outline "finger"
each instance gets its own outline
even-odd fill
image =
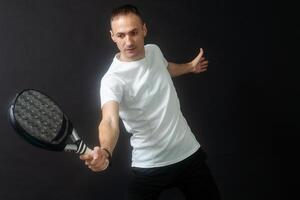
[[[106,170],[108,168],[108,164],[109,164],[108,160],[105,162],[101,164],[103,165],[95,166],[90,165],[88,166],[92,171],[97,172],[98,172]]]
[[[99,158],[98,158],[91,160],[90,165],[96,166],[101,165],[102,162],[103,164],[104,160],[101,158],[103,157]]]
[[[204,61],[202,61],[201,64],[203,65],[207,65],[208,63],[208,61],[206,60]]]
[[[106,159],[103,164],[99,167],[99,170],[102,171],[107,169],[109,164],[109,161]]]
[[[93,154],[93,159],[92,159],[90,164],[93,165],[99,165],[99,163],[103,163],[104,162],[104,158],[105,158],[102,153],[100,149],[101,148],[96,147],[95,149],[94,147]]]
[[[202,65],[197,69],[204,69],[208,68],[208,65]]]
[[[200,51],[197,57],[198,59],[202,59],[201,58],[203,55],[203,49],[201,48],[200,47]]]
[[[204,68],[208,68],[208,65],[201,65],[202,70]]]
[[[208,66],[208,64],[204,64],[200,63],[202,64],[199,63],[195,68],[196,69],[207,68]]]
[[[194,60],[195,61],[198,63],[200,60],[201,62],[201,58],[203,55],[203,50],[204,49],[200,48],[200,51]]]
[[[103,154],[102,154],[95,156],[94,159],[91,160],[90,165],[92,165],[96,167],[96,166],[100,166],[104,164],[107,159]]]
[[[80,155],[80,159],[82,160],[86,160],[88,157],[88,155]]]
[[[109,165],[109,161],[106,159],[103,170],[106,170],[107,169]]]
[[[194,72],[196,73],[200,73],[200,72],[208,70],[207,69],[207,64],[206,66],[204,65],[205,66],[200,65],[196,67]]]
[[[96,146],[96,148],[95,146],[92,152],[92,157],[94,160],[99,158],[100,156],[101,158],[101,153],[100,148]]]
[[[98,152],[94,152],[93,155],[92,159],[93,158],[92,160],[96,160],[99,159],[100,156],[99,156]]]
[[[93,171],[95,171],[95,168],[93,166],[89,166],[87,167]]]
[[[90,169],[94,172],[99,172],[103,170],[100,169],[91,167]]]
[[[88,160],[92,159],[92,156],[89,154],[84,154],[80,156],[80,159],[83,160]]]
[[[81,159],[79,160],[85,160],[84,156],[82,155],[78,157]]]
[[[95,146],[94,149],[95,152],[100,152],[100,150],[101,150],[99,146]]]
[[[202,48],[200,48],[200,52],[198,54],[194,59],[193,62],[195,62],[196,65],[198,63],[201,62],[201,57],[203,56],[203,52]]]

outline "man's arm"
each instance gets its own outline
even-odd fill
[[[99,137],[100,147],[96,146],[90,154],[80,156],[80,159],[85,161],[85,163],[91,170],[96,172],[98,171],[102,171],[106,169],[109,163],[108,159],[109,155],[106,151],[107,149],[111,156],[116,145],[119,135],[119,104],[114,101],[109,101],[103,105],[102,110],[102,119],[100,123],[98,128],[99,132]]]
[[[174,63],[170,62],[169,63],[167,68],[169,72],[172,77],[176,77],[184,74],[191,73],[199,73],[203,72],[207,70],[208,62],[203,55],[203,50],[201,47],[199,54],[191,61],[187,63],[181,64]]]
[[[119,134],[119,105],[120,104],[115,101],[110,101],[106,103],[105,103],[102,108],[102,119],[100,123],[98,128],[99,132],[99,139],[101,147],[106,149],[112,154],[117,142]]]

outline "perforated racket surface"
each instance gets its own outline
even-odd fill
[[[10,107],[10,119],[14,128],[20,134],[28,141],[32,144],[49,150],[66,151],[73,151],[80,154],[84,153],[88,148],[82,141],[77,134],[70,121],[65,115],[58,105],[48,96],[36,90],[28,89],[18,93]]]

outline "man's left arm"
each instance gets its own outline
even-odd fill
[[[191,73],[200,73],[206,71],[208,66],[208,62],[203,55],[203,50],[201,47],[198,55],[191,61],[187,63],[180,64],[169,62],[167,68],[171,76],[172,77],[176,77],[184,74]]]

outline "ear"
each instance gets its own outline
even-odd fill
[[[143,30],[144,38],[147,34],[147,30],[146,23],[144,23],[143,26]]]
[[[115,42],[117,41],[115,41],[114,32],[113,34],[112,30],[110,30],[111,39]]]

